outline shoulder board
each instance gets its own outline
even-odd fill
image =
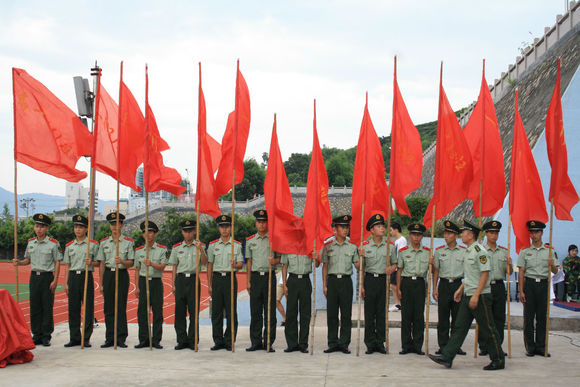
[[[99,243],[95,240],[89,240],[93,243],[96,244],[97,244]]]
[[[547,243],[544,244],[545,247],[554,249],[553,246],[551,246]]]
[[[334,242],[335,240],[336,239],[332,239],[328,241],[324,244],[325,246],[330,244]]]
[[[136,248],[135,251],[142,249],[146,246],[143,245],[141,246]]]
[[[398,251],[400,252],[408,249],[409,247],[410,246],[406,246],[402,248]]]
[[[457,245],[461,248],[466,249],[466,246],[461,245]]]
[[[54,243],[58,243],[57,244],[59,243],[58,240],[57,240],[53,238],[49,238],[50,241]]]
[[[255,234],[252,235],[247,237],[246,240],[249,240],[255,237],[257,235]]]
[[[74,240],[72,240],[66,244],[65,247],[67,247],[74,243]]]
[[[108,237],[106,237],[102,239],[99,241],[101,242],[105,241],[110,238]]]
[[[391,245],[395,245],[395,243],[391,241],[389,242]]]
[[[219,241],[219,239],[215,239],[217,240],[214,240],[209,243],[210,245],[215,243]]]
[[[497,246],[502,249],[507,250],[507,248],[503,246],[499,245]]]
[[[438,247],[434,250],[438,250],[445,247],[447,245],[443,245]]]
[[[431,249],[425,246],[421,246],[424,247],[422,248],[428,251],[431,251]]]
[[[37,238],[35,237],[31,237],[33,238],[29,238],[28,241],[29,242]]]
[[[125,236],[124,235],[124,239],[128,241],[133,242],[133,239],[129,237]]]
[[[183,242],[180,242],[175,244],[174,243],[173,248],[174,248],[179,246],[183,244]]]
[[[476,244],[474,247],[475,251],[477,252],[481,251],[481,248]]]
[[[168,248],[166,246],[161,244],[157,243],[157,246],[161,248]]]
[[[367,240],[363,242],[362,245],[366,245],[370,243],[370,242],[371,241]]]
[[[242,245],[242,243],[236,240],[234,240],[234,242],[240,245]]]

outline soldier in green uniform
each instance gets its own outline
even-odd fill
[[[282,276],[284,293],[287,298],[287,305],[285,331],[285,335],[287,346],[284,352],[290,352],[299,351],[303,353],[308,353],[308,339],[311,317],[311,302],[312,286],[310,278],[313,259],[306,255],[290,254],[282,254],[280,262],[282,263]],[[298,327],[298,313],[300,313],[300,330]],[[314,262],[317,268],[320,263],[315,258]]]
[[[386,354],[385,342],[386,300],[386,275],[390,275],[395,272],[397,263],[396,246],[384,236],[386,230],[383,214],[374,214],[367,220],[366,229],[371,232],[370,238],[363,242],[363,246],[358,249],[364,274],[361,289],[364,300],[364,316],[365,320],[364,342],[367,347],[366,354],[371,354],[375,352]],[[390,243],[389,250],[390,261],[387,267],[387,243]]]
[[[463,277],[463,259],[465,247],[457,244],[457,240],[459,232],[459,227],[450,220],[444,221],[444,237],[446,244],[436,248],[433,256],[434,260],[433,271],[433,296],[438,302],[438,322],[437,329],[439,349],[435,352],[439,355],[449,340],[450,334],[456,330],[455,325],[456,316],[459,309],[459,304],[454,301],[454,294],[461,285]],[[467,354],[459,347],[457,354],[462,355]]]
[[[556,274],[558,270],[558,261],[555,250],[551,246],[542,244],[542,237],[545,223],[535,220],[528,220],[527,225],[531,240],[531,246],[520,251],[518,258],[520,298],[524,306],[524,340],[527,356],[539,355],[544,356],[545,348],[546,321],[547,317],[548,279],[549,272]],[[536,323],[534,331],[534,319]],[[550,249],[552,250],[550,258]]]
[[[455,293],[455,301],[461,303],[456,320],[456,330],[452,333],[448,343],[442,350],[442,355],[428,355],[431,359],[447,368],[451,368],[453,360],[457,354],[457,349],[461,347],[468,333],[474,317],[479,325],[479,333],[489,352],[491,363],[482,369],[487,370],[497,370],[505,368],[505,357],[500,345],[497,331],[491,313],[491,305],[490,274],[491,266],[488,252],[477,241],[480,229],[465,219],[461,238],[467,247],[464,254],[464,282]]]
[[[565,283],[566,287],[567,301],[576,300],[580,295],[576,296],[577,290],[580,294],[580,257],[578,257],[578,247],[573,244],[568,247],[568,256],[564,259],[562,264],[565,275]]]
[[[72,217],[75,239],[66,244],[62,263],[69,266],[65,273],[65,291],[68,296],[69,331],[70,339],[68,343],[63,346],[68,347],[73,347],[81,344],[82,335],[80,331],[82,306],[84,295],[85,270],[88,266],[88,278],[85,311],[85,324],[84,347],[91,347],[90,340],[93,331],[94,311],[94,282],[93,275],[94,267],[100,265],[96,260],[98,248],[98,242],[87,238],[88,220],[84,215],[76,215]],[[87,243],[90,243],[89,255],[87,258]]]
[[[14,256],[13,265],[18,266],[32,265],[29,285],[30,299],[30,311],[31,329],[34,345],[50,346],[51,335],[54,330],[53,314],[54,296],[57,285],[62,257],[58,241],[47,236],[47,232],[52,220],[45,214],[38,213],[33,215],[35,237],[28,239],[23,261]]]
[[[399,354],[404,355],[410,353],[415,353],[420,355],[424,355],[422,348],[424,337],[424,315],[426,291],[426,279],[429,269],[430,249],[422,245],[421,241],[426,230],[424,224],[413,223],[408,226],[410,240],[411,244],[399,250],[397,261],[398,268],[397,275],[397,291],[401,300],[402,311],[401,332],[402,349]]]
[[[128,290],[130,281],[127,269],[133,266],[134,258],[134,243],[132,239],[121,234],[125,217],[121,212],[117,220],[117,212],[112,212],[105,217],[109,223],[112,235],[103,239],[100,241],[97,259],[100,263],[100,276],[101,292],[104,298],[104,311],[106,328],[105,341],[101,348],[113,347],[114,343],[115,300],[115,272],[118,268],[118,287],[117,336],[117,345],[122,348],[128,347],[125,342],[128,334],[126,309],[127,305]],[[119,246],[119,255],[117,255],[116,244],[118,240]]]
[[[163,286],[162,279],[164,270],[167,264],[167,250],[166,246],[156,243],[155,239],[159,230],[157,225],[153,222],[149,220],[147,230],[145,230],[145,222],[140,223],[140,228],[143,233],[144,240],[149,248],[149,259],[147,259],[147,247],[144,245],[135,249],[135,280],[136,288],[135,295],[138,299],[138,323],[139,329],[138,334],[139,344],[135,345],[135,348],[142,348],[149,347],[149,338],[148,315],[150,312],[147,308],[147,297],[146,290],[147,266],[149,270],[148,276],[149,280],[150,306],[153,314],[152,343],[152,348],[161,349],[164,347],[160,344],[162,337],[163,313]]]
[[[268,299],[268,286],[269,268],[280,263],[280,258],[273,258],[273,254],[270,250],[270,244],[268,234],[268,223],[267,212],[264,210],[258,210],[253,213],[256,220],[257,233],[248,237],[246,241],[247,274],[247,289],[250,294],[250,309],[251,313],[250,334],[251,346],[245,351],[253,351],[265,349],[267,345]],[[274,343],[276,336],[276,276],[273,271],[270,282],[270,346]],[[275,352],[273,348],[270,348],[270,352]]]
[[[346,354],[351,353],[348,348],[351,339],[353,286],[352,282],[353,264],[359,270],[359,256],[357,246],[346,239],[350,229],[350,222],[352,218],[350,215],[343,215],[332,219],[336,229],[335,239],[330,241],[325,244],[321,254],[323,265],[323,287],[327,302],[328,348],[323,352],[328,353],[340,351]],[[340,311],[340,334],[339,338],[339,309]]]
[[[174,325],[177,338],[177,344],[174,350],[179,350],[187,348],[195,350],[195,337],[199,327],[195,323],[195,302],[196,266],[207,264],[207,258],[203,244],[199,240],[195,239],[196,233],[196,221],[192,219],[185,219],[180,224],[184,241],[178,243],[173,246],[169,260],[169,264],[173,266],[172,274],[173,278],[173,292],[175,296],[175,321]],[[197,301],[199,304],[201,291],[201,281],[198,281],[197,296]],[[188,327],[186,330],[186,317],[188,313],[190,317]]]
[[[501,222],[494,220],[484,224],[482,228],[486,236],[486,243],[485,248],[489,255],[491,267],[490,274],[491,304],[490,306],[496,328],[498,332],[498,337],[500,348],[503,343],[504,337],[504,330],[506,318],[506,304],[507,294],[504,282],[506,278],[506,274],[511,275],[513,271],[512,264],[507,248],[496,244],[502,226]],[[480,352],[479,355],[484,356],[489,353],[485,345],[480,336],[479,341]]]
[[[222,214],[216,218],[220,235],[219,239],[212,241],[209,245],[207,253],[208,265],[207,269],[208,285],[208,290],[209,294],[212,298],[211,315],[212,323],[212,333],[214,345],[210,350],[232,349],[232,328],[234,331],[234,341],[237,334],[238,323],[237,314],[237,278],[235,278],[235,272],[243,267],[243,258],[240,242],[236,241],[231,238],[231,224],[232,220],[230,216]],[[234,268],[234,286],[233,293],[234,295],[233,316],[231,316],[231,269]],[[224,309],[227,321],[227,326],[224,333],[223,327]],[[233,258],[232,255],[232,242],[233,244]]]

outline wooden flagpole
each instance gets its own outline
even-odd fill
[[[356,356],[359,356],[360,350],[361,323],[361,312],[362,304],[361,306],[362,282],[362,266],[363,260],[361,256],[359,259],[358,282],[358,290],[357,294],[358,306],[357,329],[357,343]],[[361,216],[360,241],[359,248],[362,248],[363,243],[364,225],[364,214],[365,202],[362,203]]]
[[[148,176],[150,144],[151,143],[150,130],[147,117],[145,123],[145,143],[146,141],[144,164],[144,175],[145,207],[145,231],[144,235],[145,247],[145,259],[149,261],[150,255],[150,248],[148,239],[149,231],[149,209],[148,192],[147,188],[149,184],[149,176]],[[150,298],[149,267],[147,264],[145,268],[146,276],[146,303],[147,319],[149,342],[149,348],[152,352],[152,332],[151,321]],[[146,111],[148,104],[148,67],[146,64],[146,82],[145,105]],[[139,283],[135,284],[138,288]]]
[[[436,210],[436,205],[434,202],[432,213],[432,220],[430,242],[429,266],[428,275],[427,288],[426,307],[425,330],[425,351],[426,355],[429,355],[429,327],[430,305],[430,297],[431,293],[430,290],[432,279],[432,265],[430,262],[433,257],[434,238]]]
[[[195,352],[198,352],[199,328],[199,274],[200,270],[199,265],[199,250],[196,245],[196,274],[194,294],[195,300],[195,327],[194,344],[194,348]],[[199,238],[199,200],[197,200],[196,205],[196,240],[200,239]],[[200,151],[198,147],[198,152]]]
[[[266,353],[270,352],[271,344],[271,337],[270,339],[271,331],[271,300],[272,294],[271,290],[272,270],[272,266],[270,262],[269,262],[268,285],[267,309],[267,340]],[[270,241],[269,248],[268,259],[272,253],[272,245]]]
[[[313,250],[312,271],[313,280],[312,303],[312,309],[310,325],[310,355],[313,355],[314,349],[314,334],[316,311],[316,265],[315,263],[318,258],[317,254],[316,243],[316,239],[314,239],[313,244]]]
[[[234,268],[235,262],[234,247],[234,239],[235,209],[235,160],[234,165],[232,183],[232,211],[231,234],[231,257],[232,261],[230,271],[230,316],[231,344],[231,351],[235,353],[235,327],[234,320],[235,322],[234,313],[234,277],[235,273]],[[237,124],[237,109],[236,111],[236,126]],[[235,150],[234,152],[234,161],[235,159]]]
[[[13,225],[14,243],[14,259],[18,260],[18,204],[17,181],[17,162],[15,156],[14,161],[14,213],[15,213]],[[14,267],[15,269],[15,282],[16,302],[19,303],[19,271],[17,263]],[[15,154],[16,152],[16,143],[15,145]],[[16,142],[16,135],[15,137],[15,144]]]
[[[479,208],[478,225],[481,230],[482,224],[482,210],[483,200],[482,195],[483,181],[484,180],[480,179],[479,190]],[[474,358],[477,358],[478,353],[478,349],[479,327],[477,321],[475,328],[474,351]],[[477,239],[480,243],[483,238],[483,234],[480,232]],[[483,157],[482,160],[482,165],[481,167],[483,172]],[[485,138],[485,136],[482,137]]]
[[[508,338],[507,336],[508,342],[508,358],[511,358],[511,319],[510,306],[511,302],[510,289],[510,276],[508,272],[507,277],[507,324]],[[508,218],[508,247],[507,245],[508,253],[508,257],[512,258],[511,257],[511,213]],[[511,266],[513,267],[513,263]]]
[[[551,265],[548,265],[548,283],[547,298],[546,321],[545,343],[544,356],[549,357],[548,348],[549,335],[550,317],[551,286]],[[549,241],[549,259],[553,258],[552,252],[553,222],[554,209],[553,198],[550,202],[550,218]]]
[[[389,354],[389,316],[390,294],[390,275],[386,273],[386,288],[385,293],[386,297],[385,304],[385,345],[386,353]],[[389,189],[388,201],[387,224],[386,232],[389,236],[389,234],[391,223],[391,201],[392,195]],[[386,268],[390,267],[391,263],[390,258],[390,236],[386,237]]]

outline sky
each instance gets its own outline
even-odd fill
[[[388,136],[391,130],[393,59],[396,54],[399,87],[415,125],[436,120],[440,65],[443,61],[443,85],[453,108],[457,110],[476,100],[481,80],[482,59],[486,59],[486,78],[490,85],[520,54],[520,49],[542,35],[545,27],[554,25],[557,15],[565,12],[565,2],[540,0],[485,1],[449,0],[430,1],[360,0],[271,2],[255,1],[57,1],[0,1],[0,162],[6,170],[0,175],[0,187],[14,191],[12,67],[22,68],[42,83],[73,110],[77,110],[72,76],[90,77],[90,69],[96,61],[103,70],[101,81],[110,94],[117,100],[120,62],[124,61],[124,80],[143,108],[145,97],[145,64],[149,65],[149,98],[161,135],[172,148],[164,153],[165,164],[173,167],[196,184],[198,63],[202,62],[202,81],[206,102],[208,133],[221,142],[228,114],[234,107],[236,60],[240,59],[240,68],[249,86],[252,114],[246,157],[261,161],[262,153],[269,150],[273,117],[277,112],[277,127],[282,156],[285,160],[293,153],[310,153],[312,146],[313,98],[317,101],[317,127],[321,144],[328,147],[349,148],[356,145],[364,108],[365,92],[369,92],[369,110],[378,136]],[[18,163],[18,193],[36,192],[65,195],[65,182]],[[116,182],[106,175],[97,174],[96,185],[101,201],[116,198]],[[76,166],[88,172],[89,161],[83,158]],[[120,196],[126,196],[130,190],[122,187]]]

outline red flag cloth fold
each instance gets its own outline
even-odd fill
[[[205,100],[201,84],[201,65],[200,67],[200,80],[198,96],[198,159],[196,197],[195,196],[197,212],[207,214],[215,218],[220,215],[220,211],[218,203],[218,196],[216,192],[214,176],[215,171],[214,166],[220,162],[215,163],[215,151],[217,142],[207,134],[206,127],[206,113]]]
[[[476,216],[492,216],[503,207],[505,196],[505,181],[503,151],[494,105],[485,76],[485,71],[482,76],[480,92],[476,105],[464,130],[464,134],[471,153],[473,164],[473,178],[468,197],[473,201],[473,208]],[[481,183],[481,200],[480,202],[480,181]]]
[[[421,186],[421,178],[423,162],[422,146],[420,136],[410,117],[400,91],[397,80],[396,73],[396,59],[395,62],[394,88],[391,139],[390,170],[390,175],[389,177],[391,193],[398,211],[402,215],[412,216],[404,198],[412,191]]]
[[[249,91],[245,80],[240,71],[238,66],[236,82],[236,90],[235,109],[228,118],[228,123],[222,140],[220,165],[216,179],[216,191],[219,197],[232,189],[233,171],[235,168],[235,184],[237,185],[243,181],[244,173],[243,161],[245,153],[250,126],[251,116]]]
[[[209,148],[210,155],[212,168],[213,175],[218,170],[221,159],[221,144],[210,135],[206,132],[206,137]]]
[[[388,199],[389,193],[385,177],[385,169],[381,145],[371,120],[368,108],[368,103],[365,103],[364,113],[357,146],[353,180],[351,214],[352,216],[350,237],[351,242],[358,245],[371,234],[363,225],[361,234],[361,222],[366,223],[366,220],[373,214],[379,213],[386,217],[388,209]],[[364,214],[362,214],[363,206],[364,202]]]
[[[437,126],[435,170],[434,183],[434,193],[424,216],[424,224],[427,228],[431,228],[433,217],[433,206],[435,206],[435,220],[442,218],[450,212],[467,197],[473,176],[473,169],[471,155],[464,134],[450,105],[442,85],[442,69],[441,71],[438,117]]]
[[[35,347],[29,327],[19,306],[6,289],[0,289],[0,339],[0,368],[4,368],[8,364],[19,364],[31,361],[34,356],[29,350],[34,349]]]
[[[76,169],[76,165],[80,157],[92,155],[93,147],[93,136],[83,124],[77,115],[53,94],[41,83],[32,77],[23,69],[13,68],[14,126],[15,130],[14,145],[14,154],[15,160],[47,174],[73,182],[77,182],[87,177],[87,173]]]
[[[547,113],[545,130],[547,146],[547,151],[552,171],[549,196],[549,200],[553,202],[556,218],[562,220],[573,220],[571,213],[571,209],[578,203],[579,199],[578,195],[568,175],[568,165],[567,148],[565,140],[562,109],[560,82],[561,77],[560,72],[560,59],[558,59],[557,79],[549,108]]]
[[[523,123],[520,116],[518,106],[518,92],[516,89],[514,127],[510,177],[509,211],[516,240],[516,252],[518,253],[523,248],[530,246],[530,240],[526,222],[530,220],[536,220],[546,223],[548,219],[541,182],[524,127]]]
[[[265,204],[268,215],[269,236],[273,250],[280,253],[305,255],[309,253],[306,243],[305,227],[301,218],[294,215],[292,198],[279,147],[276,129],[276,117],[274,117],[270,150],[267,170],[264,185],[264,190]]]
[[[314,242],[316,242],[316,252],[318,253],[322,248],[324,244],[324,240],[332,235],[332,219],[328,196],[329,183],[319,142],[316,125],[316,112],[315,110],[313,124],[313,146],[307,181],[307,190],[303,220],[305,229],[307,250],[311,255],[314,250]]]
[[[117,180],[118,127],[118,105],[107,92],[100,81],[96,97],[95,122],[94,134],[95,138],[95,151],[92,160],[92,166],[97,170]]]

